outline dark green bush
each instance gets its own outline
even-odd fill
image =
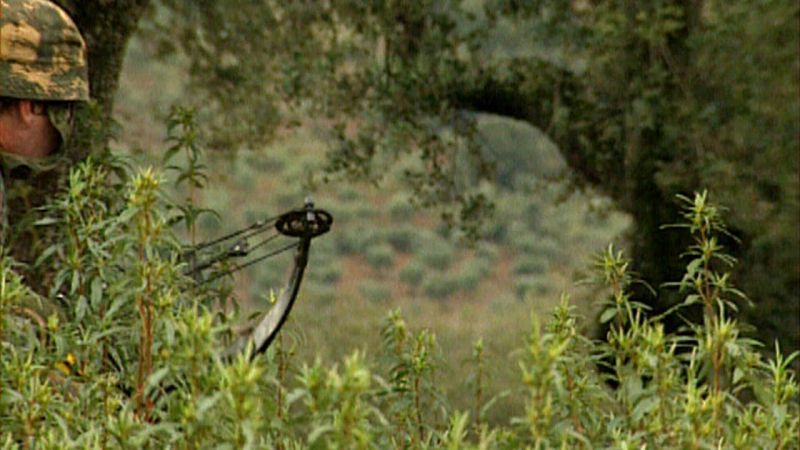
[[[479,258],[473,258],[462,263],[457,273],[457,279],[460,289],[467,292],[474,290],[491,272],[491,263]]]
[[[397,252],[408,253],[414,251],[418,248],[419,244],[418,240],[419,236],[418,230],[411,226],[398,226],[387,229],[385,233],[385,239]]]
[[[394,251],[392,247],[386,244],[376,244],[378,245],[373,245],[367,248],[365,255],[366,261],[372,268],[380,270],[386,269],[393,266],[394,262]]]
[[[343,229],[341,233],[334,237],[336,250],[341,255],[356,254],[361,253],[365,253],[369,247],[381,241],[379,234],[370,230],[364,230],[354,227],[349,229]]]
[[[488,243],[478,243],[476,247],[475,253],[475,257],[488,263],[493,263],[497,260],[498,254],[498,250],[496,246]]]
[[[406,222],[412,218],[415,212],[414,206],[410,203],[410,199],[405,195],[395,195],[390,200],[388,204],[390,216],[393,221],[401,223]]]
[[[453,248],[447,241],[440,239],[430,239],[423,242],[418,253],[418,256],[423,263],[430,268],[437,270],[446,270],[452,264],[453,252]]]
[[[514,247],[522,253],[529,254],[535,253],[539,245],[539,241],[543,238],[533,233],[526,233],[516,237],[514,243]]]
[[[484,277],[480,271],[470,270],[462,270],[457,273],[456,278],[456,282],[459,290],[466,292],[472,291],[478,287]]]
[[[461,286],[460,286],[458,277],[447,273],[443,273],[428,277],[423,281],[422,286],[423,292],[429,297],[438,300],[444,299],[460,290]]]
[[[534,255],[519,257],[516,262],[514,268],[515,273],[519,275],[539,275],[545,273],[547,270],[547,262],[537,255],[533,254]]]
[[[412,260],[400,270],[399,277],[402,282],[408,284],[409,286],[416,287],[420,286],[426,274],[426,268],[418,262],[414,260]]]
[[[340,280],[342,273],[340,268],[333,262],[329,262],[326,264],[315,264],[307,269],[309,278],[318,283],[328,285],[335,284]]]

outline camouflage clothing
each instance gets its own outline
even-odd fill
[[[6,98],[47,102],[47,113],[51,123],[61,135],[62,145],[68,142],[73,123],[73,102],[89,100],[88,68],[86,46],[78,29],[69,16],[57,5],[47,0],[0,0],[0,99]],[[4,190],[2,168],[0,168],[0,245],[3,241],[6,219],[6,200]],[[36,168],[55,165],[64,155],[54,155],[46,159],[25,161],[27,165]],[[7,166],[9,162],[14,163],[13,159],[0,148],[0,165]]]
[[[2,247],[5,241],[5,234],[7,217],[5,213],[6,207],[5,193],[4,191],[3,172],[1,167],[0,169],[0,247]]]
[[[76,26],[65,12],[48,0],[0,0],[0,97],[36,100],[84,101],[89,99],[87,55],[85,44]]]

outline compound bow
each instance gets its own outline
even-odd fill
[[[248,346],[252,345],[251,359],[267,350],[286,321],[297,297],[309,256],[310,246],[312,239],[328,232],[332,226],[333,218],[327,211],[316,208],[310,199],[306,199],[305,206],[258,222],[217,239],[193,247],[186,254],[189,264],[188,274],[201,284],[210,282],[292,249],[296,249],[293,260],[294,265],[289,279],[272,308],[262,315],[251,332],[236,339],[224,352],[225,359],[229,359],[245,350]],[[248,257],[255,249],[264,248],[280,236],[286,236],[297,240],[222,271],[217,272],[205,277],[203,272],[233,258]],[[198,256],[203,250],[232,242],[226,250],[200,261]],[[254,245],[250,246],[249,239],[269,231],[274,226],[273,233]]]

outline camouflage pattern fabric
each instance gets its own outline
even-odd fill
[[[0,248],[5,244],[5,235],[7,227],[6,204],[5,193],[4,189],[3,172],[2,168],[0,168]]]
[[[45,0],[0,0],[0,97],[7,97],[32,100],[83,101],[89,100],[88,71],[86,46],[76,26],[67,14],[52,2]]]

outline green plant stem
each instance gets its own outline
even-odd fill
[[[421,378],[419,374],[415,374],[414,383],[414,397],[416,420],[417,423],[418,441],[420,444],[423,440],[423,435],[424,431],[423,426],[423,419],[421,403]]]
[[[152,362],[153,328],[152,319],[153,311],[152,298],[154,281],[152,271],[148,264],[146,253],[147,240],[151,234],[151,221],[149,208],[145,205],[143,213],[144,221],[140,235],[139,256],[139,261],[145,272],[145,287],[144,292],[137,301],[141,322],[139,350],[139,365],[137,373],[137,413],[147,421],[151,405],[145,394],[145,383],[152,370]]]

